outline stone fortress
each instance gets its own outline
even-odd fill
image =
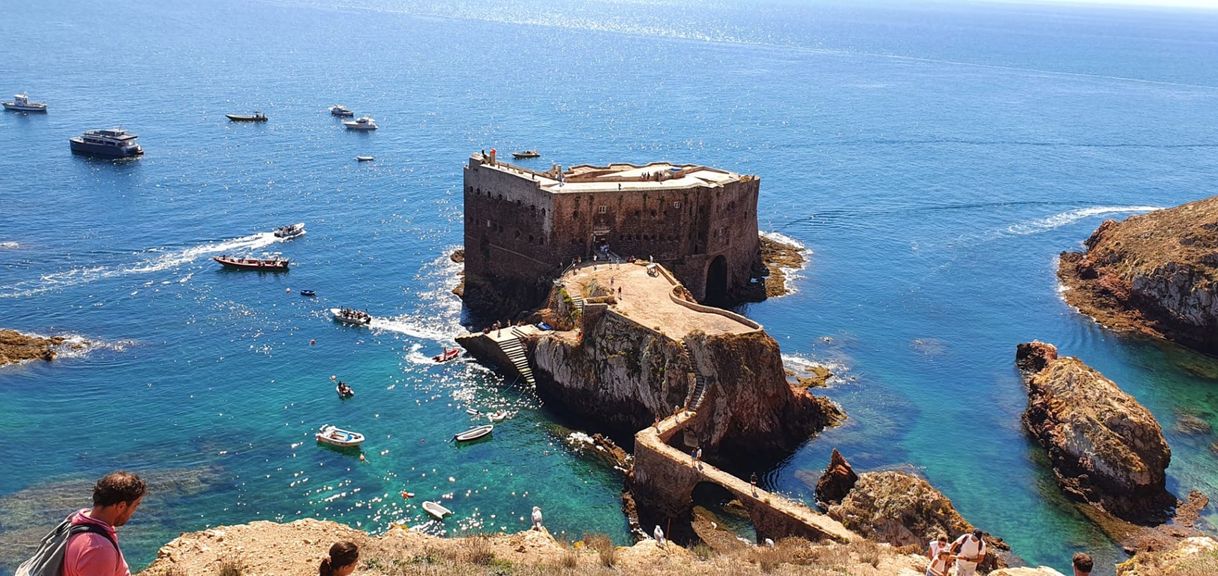
[[[541,305],[550,290],[551,284],[573,260],[603,259],[610,254],[655,261],[670,269],[699,302],[722,306],[744,299],[762,269],[757,222],[759,178],[701,166],[654,163],[643,166],[617,164],[601,167],[580,164],[565,170],[556,165],[544,173],[499,161],[493,149],[490,154],[474,153],[464,171],[464,234],[465,274],[464,299],[470,310],[481,317],[498,318]]]

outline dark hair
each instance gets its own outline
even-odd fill
[[[94,506],[106,507],[120,503],[130,503],[134,502],[144,495],[146,490],[146,484],[136,474],[124,471],[115,471],[98,480],[94,488],[92,497]]]
[[[1093,567],[1093,561],[1089,554],[1083,552],[1079,552],[1073,555],[1072,561],[1073,567],[1078,570],[1089,573]]]
[[[330,548],[328,558],[323,559],[319,569],[319,576],[331,576],[336,569],[355,563],[358,559],[359,555],[358,547],[353,542],[347,541],[341,541],[333,544]]]

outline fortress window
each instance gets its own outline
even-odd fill
[[[476,189],[475,193],[476,195],[480,195],[481,193],[480,187]]]
[[[514,238],[517,239],[519,239],[521,235],[521,232],[518,230],[516,230],[514,234]]]
[[[470,187],[467,187],[467,193],[468,193],[472,194],[474,190],[472,186],[468,186]]]
[[[674,201],[673,203],[673,207],[677,209],[679,209],[681,206],[681,201]]]
[[[488,219],[486,222],[487,229],[492,227],[492,222]]]
[[[607,212],[607,206],[601,206],[597,209],[600,214],[606,214]]]
[[[534,237],[533,235],[529,235],[528,238],[529,243],[532,244],[534,241]]]
[[[544,218],[546,214],[546,211],[543,207],[541,210],[541,216]]]
[[[499,194],[496,196],[497,200],[502,201],[503,199],[503,198],[502,194]]]

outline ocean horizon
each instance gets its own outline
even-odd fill
[[[851,2],[638,0],[591,4],[569,1],[260,0],[178,4],[137,0],[114,5],[54,0],[7,12],[0,33],[21,55],[0,60],[0,95],[21,92],[50,105],[47,114],[0,113],[0,327],[91,342],[55,360],[0,368],[0,460],[9,463],[0,491],[1,576],[22,560],[10,551],[38,539],[66,514],[87,505],[92,482],[113,469],[131,469],[150,479],[154,490],[120,537],[132,570],[144,567],[179,533],[258,520],[328,519],[378,534],[398,522],[448,536],[527,529],[534,504],[560,538],[602,532],[621,545],[632,541],[619,501],[624,478],[566,444],[570,430],[586,430],[520,384],[470,360],[437,365],[430,360],[462,332],[462,302],[451,293],[461,269],[448,255],[462,244],[462,168],[478,150],[540,150],[525,166],[666,162],[704,165],[760,177],[759,228],[805,248],[809,262],[788,277],[791,294],[737,308],[777,340],[788,368],[825,365],[835,374],[823,392],[849,415],[761,474],[763,486],[812,505],[815,482],[836,448],[860,471],[911,468],[948,496],[965,519],[1009,543],[1022,561],[1067,572],[1071,553],[1091,551],[1103,576],[1126,554],[1060,493],[1043,450],[1021,427],[1026,395],[1013,361],[1017,343],[1041,339],[1097,369],[1154,413],[1172,450],[1168,490],[1218,495],[1218,436],[1177,425],[1182,418],[1218,427],[1218,361],[1171,344],[1109,332],[1065,303],[1055,274],[1058,253],[1076,250],[1104,219],[1121,219],[1215,195],[1218,118],[1218,11],[1186,7],[1000,2]],[[111,161],[72,155],[66,140],[87,130],[113,127],[135,132],[146,153],[139,160]],[[293,263],[281,274],[223,271],[212,256],[280,252]],[[311,435],[324,423],[362,431],[366,461],[316,445]],[[449,439],[477,422],[466,410],[510,412],[489,442],[459,447]],[[376,119],[375,133],[348,132],[326,109],[337,102]],[[368,328],[338,325],[327,310],[338,305],[366,309],[375,318]],[[435,498],[456,512],[444,523],[430,521],[417,502]],[[270,231],[304,221],[305,236],[285,242]],[[350,382],[357,396],[339,402],[330,376]],[[266,113],[267,123],[231,123],[224,115]],[[1213,506],[1204,512],[1202,530],[1217,535]]]

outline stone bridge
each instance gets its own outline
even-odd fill
[[[693,535],[691,524],[693,504],[692,499],[695,487],[704,483],[715,485],[731,493],[748,513],[756,532],[757,540],[797,536],[813,541],[830,540],[845,542],[860,538],[837,521],[800,503],[762,489],[705,462],[694,462],[690,456],[667,443],[698,416],[695,412],[685,410],[635,434],[634,470],[630,486],[640,515],[640,525],[648,534],[658,523],[673,539],[688,541]]]

